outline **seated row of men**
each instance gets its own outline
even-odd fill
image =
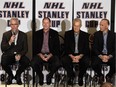
[[[71,85],[73,84],[73,80],[75,76],[73,69],[73,63],[78,63],[79,65],[79,69],[78,82],[79,86],[83,86],[83,77],[86,72],[87,69],[90,64],[90,60],[91,61],[91,65],[93,69],[97,74],[99,78],[99,82],[101,83],[104,81],[104,77],[102,73],[101,72],[101,68],[103,63],[107,64],[110,66],[110,70],[108,74],[106,76],[106,80],[111,83],[111,78],[115,72],[115,33],[110,31],[108,28],[109,24],[109,20],[107,19],[102,19],[100,22],[100,31],[97,31],[94,35],[93,43],[92,48],[92,59],[90,56],[91,52],[89,46],[89,34],[80,30],[82,24],[81,20],[77,18],[73,20],[73,29],[65,32],[64,39],[64,54],[61,58],[60,51],[60,44],[58,32],[50,28],[51,26],[51,21],[48,17],[44,17],[42,21],[43,29],[39,30],[34,33],[33,46],[33,57],[31,61],[25,56],[25,55],[27,51],[27,35],[18,29],[19,25],[19,22],[17,18],[11,18],[10,22],[11,30],[4,33],[3,36],[1,44],[1,49],[3,53],[1,61],[1,65],[8,75],[7,85],[8,84],[12,84],[12,80],[15,78],[17,82],[17,84],[21,85],[22,83],[21,79],[20,77],[22,72],[31,64],[32,67],[39,77],[39,84],[42,85],[44,84],[43,79],[44,81],[44,76],[42,72],[44,63],[48,63],[50,72],[47,76],[46,80],[48,85],[50,85],[52,80],[51,80],[55,72],[62,66],[67,72],[68,80],[68,84]],[[11,69],[9,65],[11,65],[15,63],[17,60],[20,64],[15,76],[13,74]]]

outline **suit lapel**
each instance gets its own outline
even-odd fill
[[[52,44],[52,38],[51,40],[52,36],[52,33],[50,28],[49,32],[48,43],[49,48],[51,48]]]
[[[70,42],[74,42],[72,44],[72,50],[75,51],[75,42],[74,31],[72,30],[71,34],[71,38],[69,38],[73,41]]]
[[[22,36],[20,35],[21,33],[19,30],[17,40],[17,46],[20,42],[22,41],[20,41]]]
[[[108,31],[107,40],[107,48],[108,50],[108,46],[111,44],[108,42],[112,42],[109,40],[112,40],[111,37],[110,31]]]
[[[39,35],[36,36],[40,39],[41,48],[42,48],[43,42],[43,36],[44,38],[43,34],[44,36],[43,28],[41,32],[39,37]]]
[[[83,42],[83,32],[82,34],[81,29],[79,33],[78,44],[78,49],[79,51],[82,46]]]
[[[104,41],[103,36],[103,32],[100,31],[100,35],[99,38],[101,42],[101,43],[103,47]]]

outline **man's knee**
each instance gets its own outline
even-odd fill
[[[6,55],[2,55],[1,60],[1,65],[3,66],[7,66],[8,65],[7,56]]]
[[[35,61],[33,60],[32,59],[31,63],[30,63],[32,68],[34,68],[36,65]]]
[[[20,60],[20,64],[25,66],[29,66],[30,62],[29,58],[28,58],[25,56],[21,58],[23,59]]]

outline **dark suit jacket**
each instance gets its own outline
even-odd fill
[[[59,39],[58,32],[52,29],[49,30],[49,35],[48,44],[50,52],[51,53],[54,55],[60,56],[59,55],[60,51],[59,53],[60,49],[60,44]],[[41,53],[41,51],[43,43],[43,32],[44,34],[43,29],[40,30],[36,31],[34,35],[34,55],[38,55],[36,54]]]
[[[95,33],[94,36],[93,46],[93,50],[96,56],[100,55],[101,53],[102,55],[103,45],[104,44],[103,37],[103,32],[99,31]],[[110,55],[110,54],[114,56],[115,52],[115,33],[110,31],[108,31],[107,42],[107,47],[108,55]]]
[[[14,45],[13,42],[10,46],[9,43],[8,43],[10,39],[10,38],[12,35],[11,29],[10,31],[5,32],[3,35],[1,45],[1,49],[4,54],[9,55],[13,55],[15,51],[16,52],[18,52],[16,53],[21,55],[21,56],[25,55],[28,49],[27,40],[27,35],[24,33],[20,31],[19,32],[18,34],[17,45]]]
[[[78,42],[78,46],[79,54],[89,55],[89,51],[90,53],[89,48],[89,34],[86,33],[80,30]],[[75,50],[75,42],[74,31],[72,30],[68,31],[65,33],[65,53],[68,54],[74,54]]]

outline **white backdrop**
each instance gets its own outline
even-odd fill
[[[74,0],[74,18],[77,18],[75,17],[82,19],[82,25],[81,30],[85,31],[86,33],[87,31],[87,26],[86,28],[87,21],[94,20],[98,21],[98,24],[100,20],[104,18],[110,19],[109,20],[110,22],[111,10],[111,0]],[[97,29],[98,31],[99,29],[99,25]]]
[[[102,18],[108,18],[110,21],[111,9],[111,0],[74,0],[74,14],[73,16],[72,13],[72,2],[73,0],[36,0],[36,13],[37,29],[41,29],[42,27],[42,22],[41,22],[44,17],[45,16],[49,16],[52,21],[52,28],[60,32],[62,32],[64,27],[65,31],[66,31],[72,28],[72,15],[75,19],[77,17],[82,19],[82,25],[81,30],[87,32],[86,21],[95,20],[99,22]],[[8,27],[8,20],[13,16],[15,16],[19,18],[20,22],[19,30],[26,32],[30,32],[31,31],[31,27],[32,11],[32,0],[1,0],[0,3],[0,43],[1,41],[2,35],[5,31],[10,29],[10,27]],[[90,13],[94,13],[94,15],[91,15],[90,17]],[[99,25],[97,29],[98,31],[99,29]],[[0,51],[0,57],[1,55],[1,49]],[[116,21],[115,23],[116,26]],[[115,31],[116,33],[116,28]],[[115,19],[116,20],[116,16]]]
[[[0,44],[1,42],[1,41],[3,33],[4,32],[8,30],[10,30],[9,23],[9,21],[11,17],[15,17],[19,18],[20,22],[19,30],[24,31],[22,32],[27,32],[31,31],[31,28],[30,23],[32,22],[30,22],[32,18],[32,0],[1,0],[0,3]],[[0,49],[0,57],[1,57],[1,53],[2,54]],[[0,46],[1,48],[1,43]],[[1,58],[0,59],[1,62]]]
[[[43,28],[42,27],[42,22],[41,22],[44,17],[49,17],[51,19],[52,23],[51,29],[52,28],[60,32],[61,30],[62,32],[62,26],[61,26],[63,21],[64,21],[66,26],[66,30],[69,30],[70,29],[72,25],[71,26],[72,22],[72,0],[36,0],[36,17],[39,21],[39,29]]]

